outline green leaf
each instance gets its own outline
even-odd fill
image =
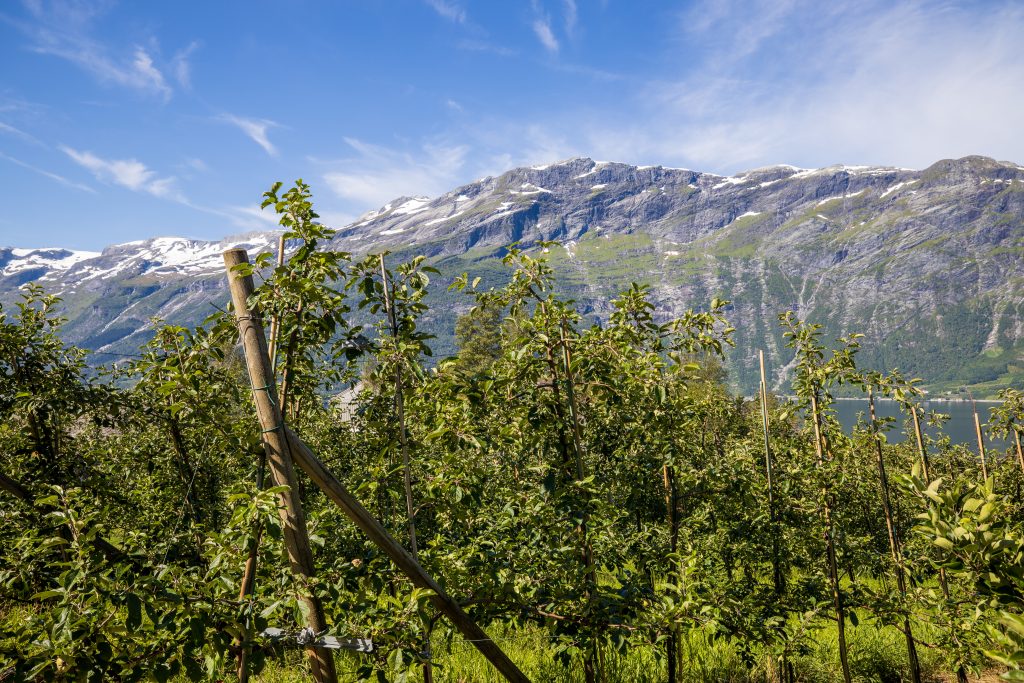
[[[125,597],[127,613],[127,617],[125,622],[126,628],[130,631],[134,631],[138,629],[142,622],[142,603],[138,596],[134,593],[127,593]]]

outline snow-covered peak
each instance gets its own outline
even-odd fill
[[[39,268],[45,268],[50,271],[64,271],[81,262],[99,256],[98,252],[65,249],[59,248],[39,248],[35,249],[13,248],[8,251],[8,259],[3,259],[3,250],[0,250],[0,265],[4,266],[0,272],[4,275],[12,275],[22,271]]]
[[[396,215],[406,215],[418,213],[427,209],[431,199],[425,196],[416,196],[408,199],[393,209],[392,213]]]

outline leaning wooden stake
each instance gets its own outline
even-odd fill
[[[922,473],[926,484],[931,484],[930,471],[930,464],[923,438],[922,430],[918,414],[918,406],[907,402],[906,406],[911,410],[916,441],[922,468]],[[939,567],[939,574],[940,587],[945,599],[949,601],[950,595],[945,568]],[[961,664],[956,671],[958,683],[967,683],[968,679],[964,668]]]
[[[304,603],[308,627],[318,634],[327,628],[322,606],[318,600],[309,593],[306,582],[314,576],[313,558],[288,441],[285,435],[283,417],[275,398],[277,394],[275,378],[269,359],[267,344],[262,323],[249,307],[248,300],[254,289],[251,276],[240,274],[234,267],[248,263],[247,252],[242,249],[230,249],[223,254],[240,335],[261,427],[265,452],[276,485],[289,487],[279,495],[279,512],[284,532],[284,538],[292,571],[301,581],[300,600]],[[306,653],[316,682],[336,683],[337,679],[332,655],[329,651],[307,648]]]
[[[418,546],[416,532],[415,510],[412,487],[411,466],[404,403],[404,388],[402,368],[402,360],[398,359],[395,369],[395,390],[394,405],[399,424],[399,433],[403,467],[403,482],[406,505],[408,533],[411,553],[418,559]],[[379,258],[381,271],[385,309],[392,338],[396,351],[400,347],[398,326],[395,308],[396,304],[385,264],[385,258],[382,253]],[[431,657],[430,629],[429,625],[425,645],[426,659],[423,670],[424,683],[433,683],[433,671]]]
[[[258,522],[253,532],[239,593],[239,602],[245,602],[254,591],[259,548],[262,539],[263,527],[262,523]],[[280,317],[276,315],[271,319],[270,330],[269,349],[271,369],[275,368],[275,361],[277,349],[277,339],[280,323]],[[248,649],[243,647],[238,650],[237,673],[240,683],[247,683],[249,678],[248,663]],[[266,463],[266,456],[265,451],[259,458],[257,477],[257,490],[262,490],[264,486]],[[278,241],[277,267],[281,268],[284,264],[285,248],[285,240],[283,232]],[[249,631],[251,618],[251,614],[246,623],[246,638],[252,637]]]
[[[981,466],[983,477],[986,481],[988,477],[986,457],[984,442],[978,413],[972,398],[972,408],[975,427],[980,458],[981,458]]]
[[[785,589],[785,576],[781,568],[777,521],[777,514],[774,496],[774,485],[773,466],[770,442],[768,402],[768,391],[763,350],[759,350],[760,382],[760,400],[761,406],[764,443],[767,490],[768,496],[770,529],[772,549],[773,583],[776,599],[780,599]],[[791,663],[788,657],[788,644],[783,652],[781,664],[783,680],[791,681]]]
[[[759,359],[761,383],[760,388],[760,397],[762,416],[768,501],[769,505],[769,518],[771,523],[773,574],[773,581],[776,595],[781,595],[784,589],[784,578],[780,565],[778,541],[776,525],[777,519],[774,495],[773,466],[770,445],[767,385],[763,350],[759,352]]]
[[[922,467],[922,474],[926,483],[930,483],[930,465],[928,456],[924,445],[923,436],[916,405],[908,404],[911,411],[916,441]]]
[[[889,495],[889,489],[881,440],[878,429],[873,391],[869,385],[868,395],[871,424],[871,432],[876,452],[882,505],[886,523],[890,548],[896,571],[896,582],[901,596],[905,601],[907,594],[906,570],[900,538],[895,527]],[[915,642],[912,631],[909,613],[905,612],[903,628],[912,680],[916,683],[921,683],[921,670]]]
[[[584,460],[579,411],[575,393],[572,358],[567,331],[567,324],[563,318],[560,327],[560,342],[562,347],[565,376],[566,397],[568,402],[572,431],[573,450],[575,455],[576,480],[581,481],[585,478]],[[591,601],[597,590],[597,579],[592,545],[589,535],[589,516],[584,508],[578,530],[582,547],[582,556],[586,573],[586,598]],[[584,677],[587,683],[597,680],[604,681],[604,676],[600,650],[597,642],[592,642],[584,660]]]
[[[1018,460],[1023,472],[1024,470],[1024,451],[1022,448],[1020,434],[1017,428],[1016,424],[1012,424],[1011,427],[1014,434],[1016,450],[1018,456]]]
[[[403,482],[407,516],[407,526],[411,551],[414,556],[418,556],[418,546],[416,534],[415,509],[412,490],[411,467],[404,407],[404,386],[401,360],[396,364],[395,375],[395,393],[394,402],[396,415],[399,421],[399,434],[403,468]],[[393,342],[397,351],[400,344],[398,337],[399,333],[395,309],[395,303],[391,294],[391,288],[383,254],[379,256],[381,272],[385,309]]]
[[[530,681],[507,656],[422,567],[414,557],[392,537],[384,528],[362,505],[326,468],[306,445],[286,426],[285,431],[292,446],[292,454],[297,464],[375,545],[379,547],[416,586],[434,591],[431,601],[438,610],[446,615],[467,641],[473,644],[495,667],[508,681],[525,682]]]
[[[519,683],[530,683],[528,679],[508,657],[419,564],[417,560],[386,531],[379,521],[370,514],[326,468],[306,445],[287,426],[283,426],[292,459],[301,468],[374,544],[378,546],[417,587],[431,590],[434,594],[430,599],[437,609],[447,616],[468,642],[472,643],[498,670],[507,680]],[[247,366],[258,366],[264,376],[269,374],[270,365],[265,343],[252,345],[251,357],[249,344],[245,346]],[[228,264],[228,254],[238,252],[229,265],[248,262],[244,249],[225,252],[225,260]],[[252,290],[252,279],[233,276],[231,282],[238,281],[248,286],[241,301],[246,301]],[[236,304],[236,310],[241,322],[250,322],[248,308],[238,309]],[[254,338],[263,339],[262,328],[256,325],[256,330],[251,333]]]
[[[840,588],[838,566],[834,538],[834,527],[832,516],[831,492],[826,482],[823,486],[823,510],[826,529],[827,557],[830,583],[837,623],[837,634],[841,666],[845,683],[852,683],[848,657],[848,649],[845,634],[845,609]],[[820,466],[824,464],[825,458],[821,416],[818,406],[818,391],[815,387],[811,394],[811,406],[817,459]]]

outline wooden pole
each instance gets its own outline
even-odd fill
[[[769,414],[768,403],[768,389],[763,350],[759,350],[760,384],[759,396],[761,407],[765,457],[766,476],[769,510],[770,529],[772,549],[773,586],[777,599],[780,599],[785,590],[785,576],[780,565],[780,558],[776,507],[774,497],[774,487],[773,464],[770,443]],[[791,665],[788,656],[788,644],[783,651],[781,663],[783,680],[790,681]]]
[[[446,615],[467,641],[473,644],[509,682],[526,683],[530,681],[507,656],[422,567],[414,557],[392,537],[384,528],[328,470],[294,432],[286,426],[285,431],[292,446],[292,454],[297,464],[374,544],[378,546],[417,587],[431,590],[434,594],[430,599],[437,609]]]
[[[1020,434],[1015,424],[1011,424],[1011,428],[1014,434],[1016,450],[1022,471],[1024,471],[1024,452],[1022,449]]]
[[[905,405],[910,408],[913,422],[914,430],[918,451],[922,466],[922,472],[926,485],[931,483],[929,460],[923,439],[923,435],[918,413],[918,406],[909,402]],[[939,584],[945,599],[949,601],[950,595],[945,568],[939,567]],[[961,664],[956,671],[958,683],[967,683],[968,679],[964,668]]]
[[[280,316],[274,315],[271,321],[270,330],[269,349],[271,366],[276,368],[277,343],[280,330]],[[279,269],[284,265],[285,241],[283,232],[279,238],[277,260],[276,264]]]
[[[984,442],[978,412],[977,414],[976,406],[972,399],[972,405],[973,415],[976,432],[978,448],[981,461],[981,466],[983,477],[986,481],[988,477],[986,457]]]
[[[583,449],[578,406],[576,399],[572,369],[572,357],[567,332],[567,324],[563,318],[560,325],[560,341],[562,348],[566,382],[566,393],[571,421],[577,482],[585,477]],[[589,537],[589,516],[584,509],[578,529],[582,546],[582,555],[587,579],[587,598],[591,600],[596,592],[597,581],[592,544]],[[592,640],[590,649],[584,661],[584,673],[587,683],[604,679],[603,670],[600,664],[600,653],[597,641]]]
[[[530,683],[528,679],[507,656],[420,565],[348,491],[326,468],[306,445],[284,424],[281,429],[268,432],[271,436],[284,435],[289,451],[280,450],[276,453],[290,454],[289,465],[294,461],[355,524],[376,545],[380,548],[417,587],[428,589],[434,593],[430,599],[437,609],[447,616],[468,642],[472,643],[508,680],[517,683]],[[257,343],[263,340],[262,328],[252,322],[247,303],[248,296],[252,290],[252,281],[250,277],[243,278],[231,275],[233,299],[236,280],[245,308],[235,308],[241,324],[246,324],[246,339],[252,338],[254,342],[245,344],[247,366],[256,366],[261,378],[269,374],[269,358],[265,343]],[[225,252],[225,261],[229,271],[234,264],[247,262],[246,251],[239,249]],[[273,409],[272,390],[255,392],[262,408],[268,403]],[[249,333],[249,325],[257,328]]]
[[[281,410],[275,399],[277,394],[274,374],[269,361],[269,354],[262,324],[256,313],[250,310],[248,300],[254,289],[252,276],[239,274],[235,267],[249,263],[245,249],[230,249],[223,254],[242,345],[244,350],[258,416],[261,425],[264,449],[276,485],[289,487],[279,495],[279,509],[286,547],[292,571],[300,581],[300,598],[306,609],[307,626],[317,633],[324,631],[327,627],[322,607],[318,599],[311,595],[306,584],[314,575],[313,558],[288,441],[284,433],[284,424]],[[309,647],[306,651],[314,680],[320,683],[336,683],[337,679],[332,654],[328,651]]]
[[[845,632],[845,609],[840,588],[836,549],[835,548],[831,503],[831,493],[827,484],[823,482],[823,509],[826,532],[827,555],[830,583],[837,623],[837,635],[841,665],[845,683],[852,683]],[[825,458],[821,415],[818,406],[818,389],[814,387],[811,394],[811,406],[817,459],[820,466],[824,464]]]
[[[411,468],[404,408],[404,387],[401,362],[399,359],[395,371],[395,394],[394,401],[395,409],[399,422],[399,435],[403,466],[403,479],[404,491],[407,513],[407,526],[411,552],[415,557],[418,553],[418,547],[416,535],[415,512],[411,476]],[[380,254],[380,261],[384,298],[385,309],[393,341],[397,350],[399,345],[397,321],[393,298],[390,292],[390,284],[383,254]]]
[[[906,600],[907,590],[905,566],[901,545],[901,540],[898,535],[892,513],[882,445],[878,430],[873,391],[869,385],[868,395],[871,424],[871,432],[876,451],[882,505],[886,523],[890,548],[896,571],[897,586],[902,598]],[[905,611],[903,627],[912,679],[916,683],[921,683],[921,671],[909,615]]]
[[[262,538],[263,527],[261,523],[257,523],[249,549],[239,593],[239,601],[243,602],[254,592],[259,548]],[[277,340],[280,324],[280,319],[278,315],[274,315],[271,320],[269,345],[270,363],[272,370],[276,370]],[[248,655],[248,650],[242,646],[239,650],[237,666],[237,673],[240,683],[247,683],[249,676],[247,663]],[[264,487],[266,460],[266,452],[260,454],[257,473],[257,490],[261,491]],[[281,268],[284,263],[285,243],[284,232],[278,240],[277,268]],[[249,622],[247,619],[245,638],[250,637],[249,631]]]
[[[774,495],[774,485],[772,455],[770,447],[767,385],[763,350],[759,350],[760,379],[760,397],[764,443],[767,488],[769,507],[769,517],[772,527],[773,581],[776,594],[780,596],[784,589],[784,580],[779,561],[779,551],[776,525],[777,519]]]
[[[669,536],[670,551],[673,555],[677,552],[678,540],[677,499],[674,475],[667,462],[663,466],[663,478]],[[671,625],[666,643],[667,665],[667,683],[677,683],[678,635],[678,629],[677,625]]]
[[[907,404],[910,408],[911,412],[918,451],[921,459],[923,477],[926,483],[930,483],[930,465],[926,449],[924,444],[922,431],[918,415],[918,406],[911,404]]]
[[[404,386],[402,368],[403,359],[397,357],[395,371],[395,388],[394,405],[399,424],[399,435],[403,466],[403,483],[407,514],[407,527],[411,553],[418,558],[418,550],[411,470],[411,463],[408,445],[408,438],[404,402]],[[385,308],[392,338],[397,355],[400,344],[398,337],[399,331],[397,321],[394,298],[385,264],[385,256],[380,254],[380,262]],[[425,646],[426,658],[423,669],[424,683],[433,683],[433,674],[431,658],[431,629],[428,623]]]

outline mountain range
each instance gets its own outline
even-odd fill
[[[757,387],[756,349],[765,348],[772,368],[770,383],[783,390],[792,358],[775,318],[786,309],[823,326],[827,340],[852,332],[864,333],[861,364],[921,377],[932,394],[957,393],[964,386],[985,397],[1008,385],[1024,388],[1024,166],[975,156],[938,162],[922,170],[867,166],[833,166],[817,170],[775,165],[727,176],[659,166],[638,166],[577,158],[554,164],[520,168],[459,187],[439,197],[401,197],[339,230],[330,247],[359,254],[390,250],[395,261],[423,253],[441,273],[425,324],[436,334],[435,352],[452,352],[454,320],[472,301],[445,290],[452,277],[463,272],[482,276],[485,284],[500,284],[508,275],[499,261],[510,243],[560,242],[547,253],[558,274],[560,290],[575,299],[588,320],[598,322],[610,315],[610,298],[633,281],[649,284],[660,315],[665,317],[707,304],[713,296],[728,299],[736,343],[726,363],[733,383],[747,393]],[[65,340],[111,356],[132,352],[151,334],[151,318],[194,325],[227,300],[220,251],[238,245],[255,252],[276,248],[277,234],[269,230],[214,242],[165,237],[109,246],[99,253],[58,249],[0,248],[0,302],[10,304],[23,284],[34,281],[64,298]]]

